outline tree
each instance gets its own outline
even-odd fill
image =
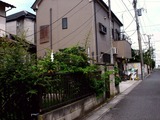
[[[29,110],[31,106],[29,104],[31,96],[37,92],[34,88],[35,83],[39,77],[36,75],[36,71],[32,67],[36,64],[35,59],[32,59],[32,56],[27,52],[28,50],[28,46],[24,40],[19,38],[14,41],[10,40],[6,38],[0,38],[0,87],[0,115],[2,118],[7,119],[7,116],[12,116],[15,112],[20,113],[24,108],[24,114],[28,114],[27,110]]]
[[[143,53],[144,61],[144,63],[151,67],[153,69],[155,66],[155,62],[153,58],[154,56],[154,51],[153,47],[150,47],[150,49],[147,49],[146,52]]]
[[[137,50],[131,49],[132,55],[132,57],[129,62],[140,62],[140,58],[139,51]]]
[[[155,62],[153,58],[154,56],[154,50],[151,46],[151,48],[146,50],[145,53],[143,50],[143,56],[144,64],[149,65],[147,66],[151,66],[152,70],[155,66]],[[129,62],[140,62],[140,56],[138,51],[133,49],[132,50],[132,57]]]

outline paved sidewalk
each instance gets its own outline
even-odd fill
[[[139,81],[135,80],[135,81],[128,80],[126,81],[122,81],[119,86],[120,86],[120,94],[119,94],[116,96],[111,100],[109,101],[111,102],[108,102],[102,105],[87,115],[81,120],[100,120],[103,115],[104,115],[119,102],[121,101],[119,100],[122,100],[125,96],[126,95],[135,87],[143,80],[137,80]]]
[[[133,80],[122,81],[119,86],[120,87],[120,93],[124,92],[126,90],[130,87],[136,83],[140,81],[135,80],[134,82]],[[140,80],[141,81],[141,80]]]

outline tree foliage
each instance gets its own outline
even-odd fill
[[[151,66],[153,69],[155,66],[155,62],[153,58],[154,56],[154,50],[151,46],[151,48],[146,50],[147,51],[143,51],[143,58],[144,64]],[[135,53],[137,52],[133,49],[132,50],[132,60],[131,58],[129,62],[139,62],[142,60],[140,58],[140,54],[139,53]]]
[[[40,59],[36,59],[33,57],[27,52],[28,46],[24,40],[25,39],[22,39],[18,38],[16,42],[11,42],[7,40],[5,39],[7,38],[2,38],[0,44],[0,55],[1,53],[0,60],[1,64],[0,65],[0,90],[3,103],[4,105],[6,100],[12,98],[5,96],[5,89],[4,85],[7,85],[7,88],[11,89],[10,94],[24,94],[28,96],[27,99],[38,92],[36,88],[36,86],[41,86],[46,88],[50,85],[49,78],[44,76],[47,74],[62,73],[72,73],[81,72],[84,74],[89,74],[91,73],[99,70],[99,68],[95,65],[89,63],[90,59],[86,53],[84,48],[79,46],[75,46],[68,48],[62,49],[57,52],[54,53],[54,61],[51,61],[51,51],[48,51],[47,55],[44,57]],[[98,94],[104,90],[104,81],[103,77],[99,77],[97,81],[97,79],[91,79],[90,85],[95,91]],[[21,86],[19,87],[16,86]]]
[[[98,66],[89,64],[89,59],[86,53],[84,48],[77,46],[73,46],[75,47],[67,48],[66,48],[55,53],[54,54],[54,60],[52,63],[51,59],[50,54],[51,56],[51,51],[49,52],[45,58],[39,60],[38,62],[38,66],[39,70],[44,70],[41,72],[54,72],[52,73],[58,72],[62,73],[73,72],[81,72],[85,73],[97,71],[97,67]]]
[[[31,106],[30,105],[30,100],[32,96],[32,95],[37,93],[37,91],[34,86],[35,81],[39,78],[38,77],[32,66],[35,65],[35,62],[31,55],[27,52],[28,50],[28,44],[24,43],[22,39],[17,39],[17,41],[13,41],[9,40],[6,38],[0,38],[0,86],[0,115],[3,120],[3,116],[6,119],[8,115],[11,116],[14,112],[19,111],[19,114],[25,107],[25,111],[29,110]],[[24,112],[24,114],[27,114],[27,112]]]
[[[1,64],[0,65],[0,85],[4,84],[11,87],[15,87],[12,89],[14,94],[15,91],[13,91],[18,89],[16,85],[20,83],[25,83],[26,88],[28,91],[33,88],[31,88],[34,82],[37,78],[36,74],[35,73],[33,68],[32,70],[32,65],[36,64],[35,63],[34,59],[32,59],[32,56],[27,52],[28,46],[27,48],[27,44],[24,43],[22,39],[19,39],[19,40],[15,42],[11,42],[9,41],[5,38],[1,38],[0,45],[0,55],[1,53],[0,60]],[[5,87],[0,87],[1,91],[3,91],[3,88]]]
[[[140,57],[139,53],[137,54],[134,49],[131,49],[132,57],[129,62],[140,62]]]
[[[146,53],[145,51],[143,55],[144,59],[144,63],[152,67],[153,69],[155,66],[155,62],[153,58],[154,56],[154,50],[151,46],[151,48],[146,50]]]

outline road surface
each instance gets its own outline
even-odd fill
[[[119,102],[114,108],[111,108],[110,112],[106,113],[101,119],[102,120],[160,120],[160,70],[154,70],[149,77],[144,80],[127,95],[126,95],[124,99]]]

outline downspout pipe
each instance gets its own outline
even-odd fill
[[[50,45],[51,51],[53,49],[52,40],[52,8],[50,8]]]
[[[96,13],[97,15],[96,11],[97,13],[96,8],[96,0],[94,0],[94,14],[95,28],[95,35],[96,49],[96,60],[98,64],[99,59],[98,58],[98,45],[97,32],[97,18]]]

